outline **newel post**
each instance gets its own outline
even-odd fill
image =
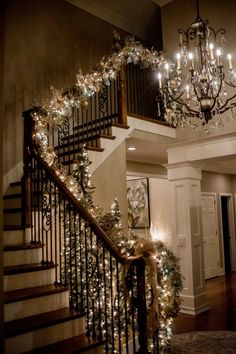
[[[119,72],[118,83],[118,123],[123,125],[126,126],[127,126],[127,95],[126,82],[125,65],[122,65]]]
[[[145,264],[144,260],[141,260],[137,266],[137,300],[138,320],[139,344],[140,348],[139,349],[139,353],[146,354],[148,353],[147,342],[147,307],[146,303],[145,282]]]
[[[31,168],[30,149],[32,145],[35,125],[32,114],[32,110],[28,110],[23,112],[24,126],[24,132],[23,155],[23,167],[22,188],[22,192],[23,196],[22,201],[22,226],[27,227],[31,226],[31,174],[30,172]]]

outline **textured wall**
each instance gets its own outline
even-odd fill
[[[117,198],[121,212],[123,216],[123,224],[126,229],[127,225],[127,203],[126,180],[126,150],[125,141],[119,145],[111,155],[99,166],[92,176],[92,183],[96,188],[94,194],[94,200],[97,205],[105,210],[109,211],[114,198]]]
[[[22,128],[22,111],[29,108],[34,100],[41,102],[49,93],[50,85],[61,88],[74,84],[78,70],[82,68],[84,72],[90,71],[110,49],[113,35],[114,26],[62,0],[6,0],[5,55],[5,89],[6,93],[4,119],[6,123],[4,134],[4,157],[5,187],[23,173],[21,164],[23,139]]]
[[[233,175],[224,174],[209,172],[204,171],[202,172],[201,191],[204,192],[227,193],[236,193],[235,184],[233,183],[234,179]]]

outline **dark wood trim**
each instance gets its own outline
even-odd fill
[[[51,285],[46,285],[34,287],[20,289],[8,291],[4,293],[4,303],[10,303],[22,301],[31,299],[45,296],[59,293],[68,291],[68,288],[66,287],[55,285],[49,284]]]
[[[83,317],[83,314],[79,313],[78,311],[72,310],[68,308],[63,308],[61,309],[52,311],[39,314],[24,318],[11,321],[5,323],[5,334],[6,338],[9,338],[18,335],[37,330],[57,324],[76,319]]]
[[[55,268],[55,265],[51,264],[47,264],[43,265],[40,263],[35,263],[33,264],[23,264],[14,266],[10,266],[4,267],[4,275],[12,275],[26,273],[32,272],[41,271],[47,270]]]
[[[126,80],[125,67],[126,66],[122,65],[119,72],[118,81],[118,123],[123,125],[126,126],[127,124],[127,93]]]
[[[21,213],[22,212],[22,208],[4,208],[3,211],[4,214]]]
[[[3,196],[3,199],[6,200],[11,199],[15,199],[22,198],[22,193],[15,193],[13,194],[7,194]]]
[[[24,229],[32,226],[28,225],[24,226],[20,225],[4,225],[3,227],[3,231],[11,231],[22,230],[26,230]]]
[[[44,160],[37,154],[35,150],[33,150],[32,153],[33,156],[43,168],[47,174],[52,180],[55,184],[60,190],[64,196],[80,214],[82,217],[90,223],[91,230],[96,233],[100,240],[104,242],[106,246],[113,256],[121,263],[125,263],[128,258],[122,255],[119,250],[114,244],[111,240],[102,229],[95,219],[83,206],[76,198],[66,187],[57,175],[54,170],[50,168]]]
[[[104,341],[102,340],[95,339],[82,334],[79,335],[53,344],[49,345],[27,352],[27,354],[64,354],[87,353],[87,351],[91,351],[89,352],[92,353],[92,349],[94,349],[102,345],[104,345]],[[103,347],[101,351],[102,353],[103,351]]]
[[[10,185],[12,187],[21,186],[22,182],[21,181],[17,181],[15,182],[11,182]]]
[[[30,250],[35,249],[42,248],[42,244],[40,243],[23,243],[21,244],[5,244],[3,247],[4,252],[18,251],[25,250]]]

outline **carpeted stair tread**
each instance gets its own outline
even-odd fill
[[[26,300],[39,297],[55,294],[67,291],[68,290],[66,287],[57,285],[49,284],[50,285],[46,285],[34,287],[20,289],[8,291],[4,293],[4,304],[9,303]]]
[[[102,341],[88,337],[84,334],[81,334],[81,335],[64,340],[44,347],[38,348],[24,354],[64,354],[81,353],[86,351],[87,350],[95,348],[105,343]]]
[[[21,230],[25,230],[27,228],[32,226],[28,225],[24,226],[22,225],[4,225],[3,227],[3,231],[12,231]]]
[[[22,193],[16,193],[12,194],[7,194],[3,196],[4,201],[5,200],[9,199],[13,199],[22,198],[23,197]]]
[[[15,213],[20,213],[24,210],[21,208],[4,208],[3,211],[4,214]]]
[[[40,248],[42,247],[42,244],[40,243],[23,243],[19,244],[6,244],[3,246],[3,250],[6,252],[11,251],[26,250],[30,250]]]
[[[83,314],[77,311],[66,308],[62,308],[62,309],[46,312],[31,316],[11,321],[5,323],[5,337],[8,338],[12,337],[33,331],[48,327],[65,322],[83,317]]]
[[[31,264],[23,264],[19,265],[11,266],[4,267],[4,275],[11,275],[25,273],[38,271],[51,269],[56,267],[55,266],[54,264],[43,264],[43,265],[40,263],[33,263]]]
[[[17,186],[21,186],[22,184],[22,182],[20,181],[14,181],[16,182],[12,182],[11,181],[10,186],[14,187]]]

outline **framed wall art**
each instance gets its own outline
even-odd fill
[[[139,178],[137,179],[127,180],[127,190],[128,212],[128,226],[131,228],[150,228],[150,222],[149,199],[149,183],[147,178]]]

